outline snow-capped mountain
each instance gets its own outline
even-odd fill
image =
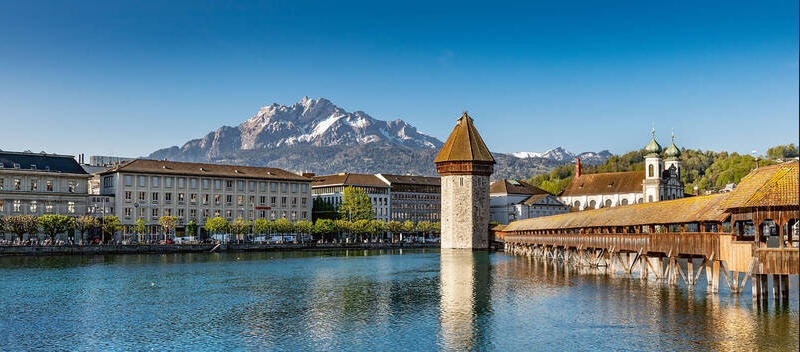
[[[556,147],[541,153],[537,152],[521,152],[509,153],[513,156],[520,158],[541,158],[565,163],[574,162],[577,157],[580,157],[584,163],[594,164],[598,164],[603,162],[611,156],[613,155],[607,149],[599,152],[585,152],[577,154],[568,151],[561,147]]]
[[[256,114],[236,127],[224,126],[202,138],[189,141],[182,146],[162,149],[150,154],[151,158],[168,158],[176,160],[210,160],[237,151],[305,145],[312,146],[353,146],[376,142],[386,142],[417,149],[438,149],[444,144],[436,138],[420,132],[414,127],[399,119],[392,121],[386,121],[375,119],[362,111],[348,112],[324,98],[313,99],[305,98],[290,106],[275,103],[261,108]]]

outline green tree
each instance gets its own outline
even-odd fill
[[[205,228],[209,231],[216,235],[217,234],[225,233],[228,230],[229,224],[227,220],[221,217],[215,217],[207,220],[205,224]]]
[[[383,235],[386,231],[386,223],[381,220],[371,220],[369,227],[369,232],[372,238],[371,239],[374,243],[378,238],[382,243]]]
[[[273,221],[273,228],[274,232],[281,234],[281,241],[283,242],[284,235],[294,232],[294,227],[291,221],[285,218],[281,218]]]
[[[346,219],[352,221],[363,220],[367,220],[375,218],[375,214],[370,199],[362,188],[357,188],[352,186],[348,186],[344,190],[341,204],[338,209],[339,214],[342,219]]]
[[[117,216],[107,216],[101,219],[101,226],[103,234],[102,242],[105,242],[105,235],[108,234],[113,237],[114,234],[122,229],[122,225],[120,221]]]
[[[254,232],[257,234],[266,234],[270,229],[270,221],[266,219],[256,219],[253,224]]]
[[[50,237],[51,244],[55,242],[55,237],[60,233],[65,232],[71,229],[73,225],[73,218],[67,216],[56,214],[47,214],[41,216],[37,219],[43,233],[44,233]]]
[[[188,236],[192,236],[193,237],[197,235],[198,231],[198,226],[194,220],[192,220],[187,224],[186,228],[186,232]]]
[[[353,224],[351,221],[344,219],[338,219],[334,221],[336,229],[340,234],[339,242],[345,241],[349,243],[350,236],[353,232]],[[346,238],[346,240],[342,239]]]
[[[371,220],[367,219],[359,219],[361,220],[354,221],[352,227],[354,233],[358,235],[358,243],[364,243],[363,239],[364,235],[369,234],[370,228]]]
[[[433,224],[429,221],[421,221],[416,224],[416,231],[422,234],[423,242],[425,244],[426,236],[432,232],[433,228]]]
[[[29,234],[30,235],[38,233],[38,223],[35,216],[27,215],[18,215],[16,216],[9,216],[5,218],[6,227],[7,227],[9,231],[17,235],[20,242],[22,242],[25,234]]]
[[[243,235],[249,232],[251,228],[251,222],[241,218],[237,218],[230,223],[230,230],[232,234],[236,235],[237,243],[242,239],[243,239]]]
[[[312,234],[314,229],[314,225],[315,224],[310,221],[306,220],[300,220],[295,223],[295,228],[299,235],[301,240],[300,241],[302,244],[303,240],[303,236],[306,234]]]
[[[330,219],[321,218],[316,220],[314,224],[314,234],[318,235],[325,243],[325,239],[333,234],[337,231],[334,221]]]
[[[99,228],[100,224],[98,219],[92,216],[88,215],[84,215],[76,218],[74,223],[75,225],[75,229],[79,232],[81,236],[80,241],[82,244],[85,240],[85,234],[98,228]]]
[[[394,242],[394,236],[397,235],[399,241],[399,236],[402,231],[403,226],[401,222],[395,221],[389,221],[386,225],[386,231],[390,232],[392,235],[392,242]]]
[[[138,241],[142,243],[142,235],[146,234],[147,228],[147,222],[144,218],[140,218],[135,221],[134,229],[138,236]]]
[[[169,233],[176,228],[178,221],[177,217],[171,216],[163,216],[159,218],[159,224],[164,234],[164,241],[166,242],[168,238]]]

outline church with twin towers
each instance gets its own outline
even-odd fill
[[[583,210],[676,199],[685,197],[684,185],[681,179],[682,168],[680,159],[682,151],[675,144],[673,134],[671,144],[664,150],[655,138],[655,132],[653,129],[651,141],[644,147],[645,154],[644,159],[645,163],[644,170],[637,171],[584,174],[582,170],[582,165],[579,158],[576,163],[575,175],[559,196],[559,200],[565,204],[570,206],[572,210]]]

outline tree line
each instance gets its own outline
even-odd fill
[[[694,194],[696,185],[697,191],[702,194],[706,191],[718,191],[724,188],[727,184],[734,183],[738,184],[741,179],[756,167],[756,157],[749,155],[741,155],[737,153],[719,152],[695,150],[682,148],[682,154],[680,158],[682,167],[681,179],[685,187],[684,192],[688,194]],[[603,164],[593,165],[584,165],[582,170],[584,174],[611,172],[636,171],[644,170],[644,158],[647,153],[643,149],[609,157]],[[554,168],[548,173],[537,175],[530,178],[528,182],[546,191],[556,195],[560,194],[566,187],[574,176],[575,166],[571,164]],[[784,159],[797,156],[797,148],[792,144],[782,146],[777,146],[769,149],[766,158],[761,158],[757,161],[759,166],[772,165]]]
[[[56,236],[60,234],[70,234],[77,231],[80,235],[79,241],[83,243],[86,234],[96,230],[100,230],[103,240],[113,238],[113,234],[122,229],[121,221],[115,216],[109,216],[98,218],[89,215],[76,217],[54,214],[49,214],[40,216],[27,215],[5,216],[0,216],[0,234],[4,239],[7,232],[16,236],[18,241],[22,243],[26,234],[29,240],[34,236],[43,233],[49,237],[51,243],[55,243]]]

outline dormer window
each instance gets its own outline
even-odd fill
[[[31,167],[32,170],[36,170],[36,164],[32,164]]]
[[[22,166],[18,163],[14,163],[13,166],[14,164],[14,168],[18,169]]]

